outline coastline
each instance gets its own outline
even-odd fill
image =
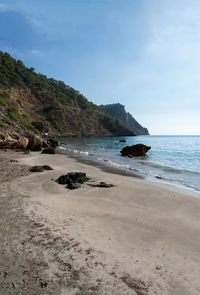
[[[184,185],[180,183],[170,181],[166,178],[157,176],[148,175],[141,172],[136,169],[131,169],[119,168],[115,166],[111,166],[107,164],[107,160],[106,162],[100,162],[100,161],[88,158],[85,157],[80,154],[75,153],[66,149],[62,150],[57,149],[56,153],[62,155],[67,156],[74,159],[78,162],[80,162],[87,165],[94,166],[98,168],[104,172],[115,174],[123,176],[131,177],[135,178],[142,179],[148,182],[153,183],[164,186],[164,187],[173,188],[181,191],[190,192],[195,195],[199,195],[200,198],[200,191],[191,187]]]
[[[69,152],[70,157],[73,153],[75,157],[79,156],[84,159],[94,161],[96,165],[102,164],[107,167],[119,168],[124,171],[130,172],[143,177],[148,180],[155,182],[159,182],[182,189],[186,189],[188,191],[194,191],[200,193],[200,171],[199,152],[200,136],[155,136],[151,135],[147,136],[125,137],[126,143],[120,142],[120,137],[84,138],[76,138],[68,139],[62,138],[62,145],[58,149],[62,149],[62,153]],[[152,147],[145,157],[139,157],[131,159],[120,155],[120,151],[123,147],[135,145],[136,144],[142,144]]]
[[[200,201],[198,194],[187,192],[134,177],[108,173],[86,163],[79,162],[65,155],[45,155],[35,152],[25,155],[19,152],[1,152],[1,156],[18,160],[17,164],[27,170],[23,177],[19,172],[17,177],[1,184],[3,198],[12,194],[19,196],[20,201],[17,205],[17,209],[21,210],[25,217],[20,222],[27,223],[29,234],[22,233],[24,245],[20,234],[18,243],[14,238],[19,259],[23,254],[25,267],[30,267],[30,261],[37,261],[35,270],[30,273],[30,277],[15,277],[15,289],[5,291],[4,294],[15,294],[20,282],[24,279],[27,284],[25,289],[21,289],[21,294],[26,294],[28,287],[30,294],[59,294],[150,294],[175,295],[179,294],[192,295],[199,294],[200,288],[198,274],[200,270],[199,246],[200,240],[199,236],[200,221],[199,217]],[[94,188],[84,184],[80,189],[72,191],[66,190],[64,186],[57,184],[54,180],[61,175],[73,171],[85,172],[92,180],[115,184],[112,189]],[[51,165],[54,170],[40,173],[29,173],[26,166],[40,165]],[[40,272],[41,279],[34,279],[34,271]],[[7,272],[13,273],[13,265],[7,266]],[[32,252],[32,258],[25,255],[27,250]],[[16,227],[19,222],[20,214],[15,219]],[[8,242],[2,249],[11,247]],[[1,274],[6,273],[2,265]],[[7,235],[11,231],[8,226]],[[1,280],[8,280],[9,276]]]

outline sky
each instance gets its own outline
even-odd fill
[[[200,134],[200,0],[194,0],[0,0],[0,50],[10,53],[14,58],[22,60],[27,67],[34,67],[36,71],[58,80],[62,80],[68,85],[78,90],[91,101],[97,104],[121,103],[143,126],[147,127],[152,135],[183,134]]]

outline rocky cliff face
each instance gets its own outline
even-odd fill
[[[126,112],[125,107],[122,105],[118,103],[115,104],[101,105],[99,107],[104,113],[109,115],[113,118],[114,118],[118,119],[123,126],[127,128],[133,132],[137,135],[149,135],[148,129],[143,127],[134,119],[130,113]]]
[[[80,108],[67,105],[62,105],[62,108],[56,108],[47,103],[41,103],[39,99],[40,95],[37,97],[36,93],[32,93],[30,89],[25,89],[12,88],[8,89],[0,89],[0,131],[15,131],[22,134],[28,131],[38,132],[43,134],[47,132],[51,135],[58,136],[80,137],[85,136],[124,136],[128,135],[131,136],[135,134],[120,124],[119,122],[112,119],[107,116],[97,108],[88,108],[83,110]]]
[[[49,135],[62,136],[131,136],[136,134],[132,130],[117,120],[112,118],[103,112],[94,104],[86,99],[81,93],[60,81],[57,81],[51,78],[50,79],[43,75],[35,73],[33,68],[27,69],[22,62],[14,59],[7,53],[0,52],[0,131],[15,131],[22,134],[30,131],[44,133],[49,133]]]

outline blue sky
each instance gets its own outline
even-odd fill
[[[142,124],[148,128],[151,134],[200,134],[200,0],[194,0],[39,0],[0,0],[0,50],[6,51],[16,58],[22,60],[27,67],[34,67],[36,71],[62,81],[80,91],[90,100],[97,104],[105,104],[119,102],[125,105],[127,110]]]

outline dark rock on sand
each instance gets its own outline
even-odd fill
[[[44,170],[53,170],[53,168],[48,165],[43,165]]]
[[[85,173],[81,172],[71,172],[65,175],[60,176],[57,180],[58,183],[61,184],[67,184],[67,188],[71,189],[75,189],[80,188],[80,185],[75,185],[78,184],[82,184],[87,181],[88,181],[88,178],[87,178]]]
[[[84,182],[88,181],[88,178],[87,178],[85,173],[81,172],[72,172],[68,173],[68,175],[73,182],[81,183],[85,183]]]
[[[60,176],[56,181],[60,184],[67,184],[66,188],[71,189],[76,189],[80,188],[83,183],[88,181],[90,179],[88,178],[87,178],[85,173],[79,172],[71,172],[65,175]],[[95,184],[89,183],[88,185],[92,187],[109,188],[114,186],[115,185],[104,183],[106,182],[101,182]]]
[[[61,176],[56,180],[58,184],[67,184],[68,182],[68,176],[67,175],[63,175]]]
[[[44,148],[42,151],[42,153],[47,154],[55,154],[56,148],[57,147],[46,147],[48,148]]]
[[[146,154],[151,148],[152,147],[141,144],[137,144],[132,146],[127,146],[123,148],[120,152],[122,156],[130,156],[128,157],[137,156],[142,156],[146,155]]]
[[[43,172],[45,170],[53,170],[53,168],[48,165],[38,166],[39,165],[35,166],[34,166],[29,169],[29,171],[34,172]]]
[[[114,187],[114,185],[112,184],[108,184],[104,182],[101,182],[97,184],[87,184],[90,186],[94,187],[107,188]]]
[[[81,184],[79,183],[69,183],[67,186],[67,188],[73,190],[73,189],[77,189],[81,187]]]
[[[86,174],[81,172],[71,172],[65,175],[60,176],[57,180],[58,183],[61,184],[78,183],[83,183],[87,181],[89,179],[86,176]]]
[[[43,172],[44,171],[44,167],[42,166],[34,166],[30,168],[29,171],[34,172]]]
[[[14,159],[10,159],[10,162],[13,163],[17,163],[18,161]]]

